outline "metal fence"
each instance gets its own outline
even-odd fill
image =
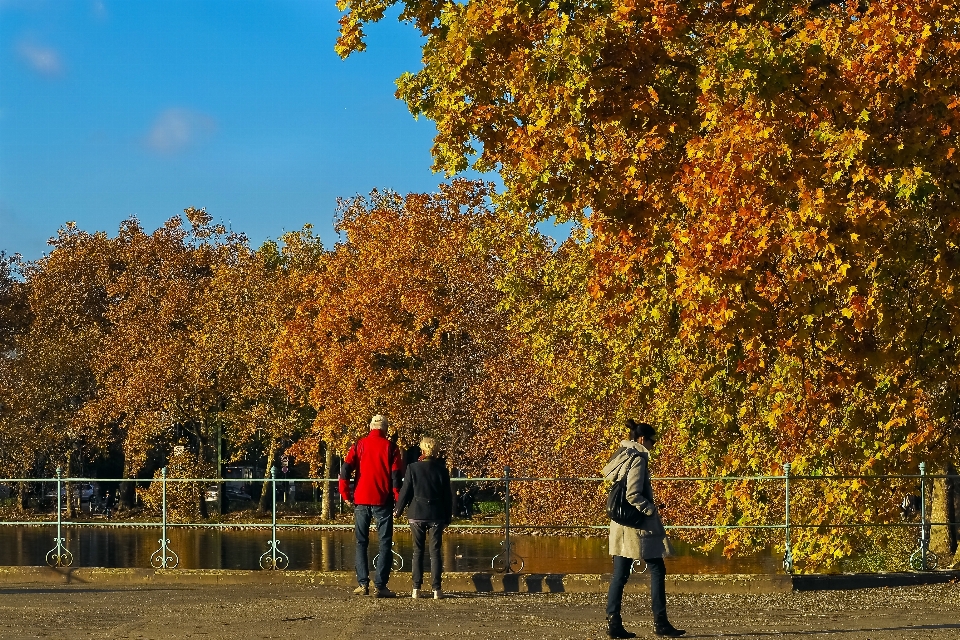
[[[908,560],[909,567],[917,571],[936,570],[940,560],[930,548],[930,528],[934,526],[957,526],[952,522],[932,522],[927,519],[927,484],[930,480],[956,477],[927,474],[925,463],[919,464],[919,475],[791,475],[789,463],[783,465],[783,476],[744,476],[654,477],[654,483],[672,481],[697,482],[775,481],[783,483],[784,519],[782,523],[745,525],[733,524],[667,525],[668,530],[711,530],[756,529],[782,530],[784,538],[783,570],[791,574],[794,569],[792,531],[801,528],[895,527],[919,528],[918,540]],[[143,482],[143,479],[109,479],[63,477],[59,467],[54,478],[0,478],[0,484],[54,482],[57,506],[55,520],[12,521],[0,520],[0,525],[56,526],[54,546],[46,555],[46,562],[53,567],[70,567],[75,559],[65,544],[63,527],[156,527],[160,529],[159,548],[150,556],[150,565],[158,570],[178,567],[179,557],[171,547],[167,532],[172,527],[225,528],[269,528],[271,536],[259,563],[264,570],[283,570],[289,565],[289,557],[279,547],[278,530],[285,528],[330,529],[353,528],[353,524],[335,524],[277,523],[277,482],[291,482],[276,477],[276,467],[271,467],[269,479],[263,480],[271,489],[271,522],[218,523],[202,522],[170,522],[167,504],[167,486],[171,483],[188,483],[219,484],[260,482],[254,479],[210,478],[167,478],[167,468],[162,468],[160,478],[151,481],[161,483],[161,520],[140,522],[88,522],[63,519],[63,500],[65,483],[112,482]],[[919,486],[919,522],[797,523],[791,519],[791,482],[821,480],[916,480]],[[570,478],[541,478],[513,476],[508,466],[501,477],[455,477],[452,482],[494,482],[503,485],[504,519],[503,524],[452,524],[450,528],[503,529],[502,551],[491,559],[491,570],[503,573],[521,572],[525,563],[511,545],[511,531],[535,529],[608,529],[609,525],[511,525],[511,483],[556,481],[603,482],[603,478],[594,477]],[[302,478],[295,481],[328,485],[331,492],[337,480],[326,478]],[[395,551],[391,560],[396,569],[402,568],[403,560]],[[373,559],[375,567],[379,560],[379,555]]]

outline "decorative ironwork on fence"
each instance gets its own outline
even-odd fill
[[[165,466],[161,471],[162,493],[162,534],[159,542],[161,547],[151,555],[150,562],[151,566],[156,569],[169,569],[176,568],[179,563],[179,558],[176,553],[169,549],[170,540],[167,537],[167,513],[166,488],[167,470]]]
[[[927,475],[925,463],[919,464],[919,475],[844,475],[800,476],[791,474],[791,464],[785,463],[782,476],[748,476],[654,477],[653,482],[673,481],[720,482],[743,481],[783,481],[785,509],[783,523],[751,525],[725,524],[691,525],[667,525],[665,529],[781,529],[784,534],[783,570],[791,574],[794,569],[792,530],[800,528],[841,527],[919,527],[918,541],[909,558],[909,566],[915,571],[931,571],[938,567],[940,558],[930,549],[930,527],[935,526],[956,526],[954,522],[931,522],[927,520],[926,489],[928,480],[949,476]],[[853,479],[919,479],[919,523],[796,523],[791,520],[791,481],[806,480],[848,480]],[[62,532],[63,527],[161,527],[160,547],[150,556],[150,565],[157,569],[173,569],[179,565],[179,556],[171,549],[166,530],[170,527],[225,528],[270,528],[271,536],[259,563],[264,570],[282,570],[289,566],[289,557],[279,549],[278,528],[334,529],[354,527],[347,524],[277,524],[276,468],[271,466],[269,482],[271,494],[271,524],[252,522],[213,523],[205,522],[170,523],[167,503],[167,484],[171,482],[217,484],[251,481],[222,478],[168,478],[166,468],[162,468],[160,477],[162,501],[160,522],[101,522],[63,521],[64,484],[75,482],[124,482],[128,479],[64,478],[59,466],[54,477],[57,507],[56,520],[15,521],[0,520],[0,525],[56,526],[54,546],[46,555],[46,562],[53,567],[72,566],[75,557],[65,546],[66,540]],[[501,573],[515,573],[524,570],[524,560],[514,550],[511,543],[511,530],[549,529],[606,529],[609,525],[517,525],[510,522],[511,483],[569,481],[602,482],[603,478],[592,477],[574,478],[538,478],[513,476],[507,466],[502,477],[452,478],[452,482],[502,482],[504,502],[504,524],[473,524],[450,525],[451,528],[486,529],[503,529],[502,552],[491,558],[491,569]],[[50,482],[47,478],[0,478],[0,484]],[[297,481],[331,485],[331,489],[338,480],[326,478],[304,478]],[[403,568],[403,558],[393,550],[392,564],[395,569]],[[374,560],[374,567],[379,561],[379,554]]]

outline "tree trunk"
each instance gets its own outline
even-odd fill
[[[22,482],[17,484],[18,490],[18,502],[20,512],[25,512],[29,507],[29,496],[31,484],[27,482]]]
[[[267,511],[272,499],[273,484],[270,481],[270,470],[274,463],[278,448],[278,440],[272,437],[268,452],[263,487],[259,503],[259,510],[263,512]]]
[[[200,517],[205,520],[209,518],[209,512],[207,507],[206,496],[207,485],[203,483],[199,483],[200,489],[197,493],[198,499],[198,509]]]
[[[328,481],[322,484],[322,492],[321,519],[330,521],[332,512],[334,484],[328,480],[334,477],[333,461],[334,457],[332,448],[328,443],[324,443],[325,454],[324,471],[324,476]]]
[[[216,427],[216,476],[219,480],[218,487],[218,511],[220,515],[226,514],[229,510],[229,499],[226,493],[227,483],[223,482],[223,438],[221,421],[218,416]]]
[[[952,562],[949,566],[954,569],[960,568],[960,475],[956,466],[951,463],[948,467],[948,473],[952,476],[949,480],[952,487],[952,499],[949,505],[950,522],[952,522],[954,556]]]
[[[64,483],[66,506],[66,518],[73,518],[76,516],[76,512],[74,508],[73,495],[73,483],[68,481]],[[73,451],[69,449],[66,454],[65,469],[65,475],[67,478],[72,477],[72,471]]]
[[[933,479],[933,486],[930,519],[931,523],[956,523],[955,505],[957,489],[955,477]],[[945,524],[931,526],[930,543],[930,549],[941,558],[941,567],[951,564],[953,555],[957,550],[957,525]],[[956,471],[952,464],[937,468],[933,475],[950,475],[955,476]]]
[[[208,443],[205,433],[207,429],[206,422],[202,423],[193,422],[195,430],[196,444],[196,460],[195,469],[201,468],[203,461],[208,459],[207,455]],[[204,483],[200,483],[200,491],[196,494],[198,497],[198,510],[201,518],[205,520],[209,518],[209,513],[206,501],[206,495],[207,485]]]
[[[124,451],[124,460],[122,476],[122,480],[118,489],[116,498],[119,507],[126,509],[131,509],[133,505],[133,497],[135,490],[135,481],[132,477],[133,472],[130,463],[129,456]]]
[[[938,469],[936,473],[947,475],[947,478],[940,478],[933,481],[931,516],[931,522],[950,523],[944,525],[931,527],[931,538],[930,547],[940,558],[939,568],[960,566],[960,516],[960,478],[957,474],[957,468],[949,462],[943,470]]]

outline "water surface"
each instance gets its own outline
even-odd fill
[[[270,530],[230,530],[175,528],[168,530],[169,546],[180,558],[180,569],[259,569],[259,557],[267,550]],[[73,567],[150,567],[150,555],[159,548],[160,529],[147,528],[64,527],[65,546],[74,554]],[[511,535],[513,550],[524,559],[524,572],[543,573],[606,573],[612,571],[606,537],[562,537]],[[355,544],[352,530],[323,530],[281,529],[278,533],[279,549],[288,555],[292,570],[347,571],[354,568]],[[780,559],[769,554],[730,559],[718,554],[706,555],[678,541],[675,556],[667,560],[670,573],[777,573],[780,569]],[[45,564],[45,556],[54,545],[55,527],[0,525],[0,566],[33,566]],[[496,535],[466,534],[451,530],[443,535],[444,569],[450,571],[490,571],[492,557],[502,551],[502,538]],[[409,529],[398,525],[394,535],[395,550],[403,559],[403,571],[409,571],[412,545]],[[371,532],[370,559],[377,553],[375,532]]]

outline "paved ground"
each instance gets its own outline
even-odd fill
[[[250,584],[188,586],[184,585],[74,585],[0,584],[0,638],[94,638],[127,639],[220,638],[239,640],[258,638],[414,638],[431,637],[511,639],[515,638],[588,639],[603,637],[603,595],[586,593],[457,594],[440,601],[400,598],[389,600],[353,596],[341,586]],[[897,588],[739,595],[668,595],[673,623],[688,629],[690,637],[841,639],[845,640],[960,639],[960,583]],[[641,594],[625,596],[624,624],[642,637],[651,637],[647,598]]]

